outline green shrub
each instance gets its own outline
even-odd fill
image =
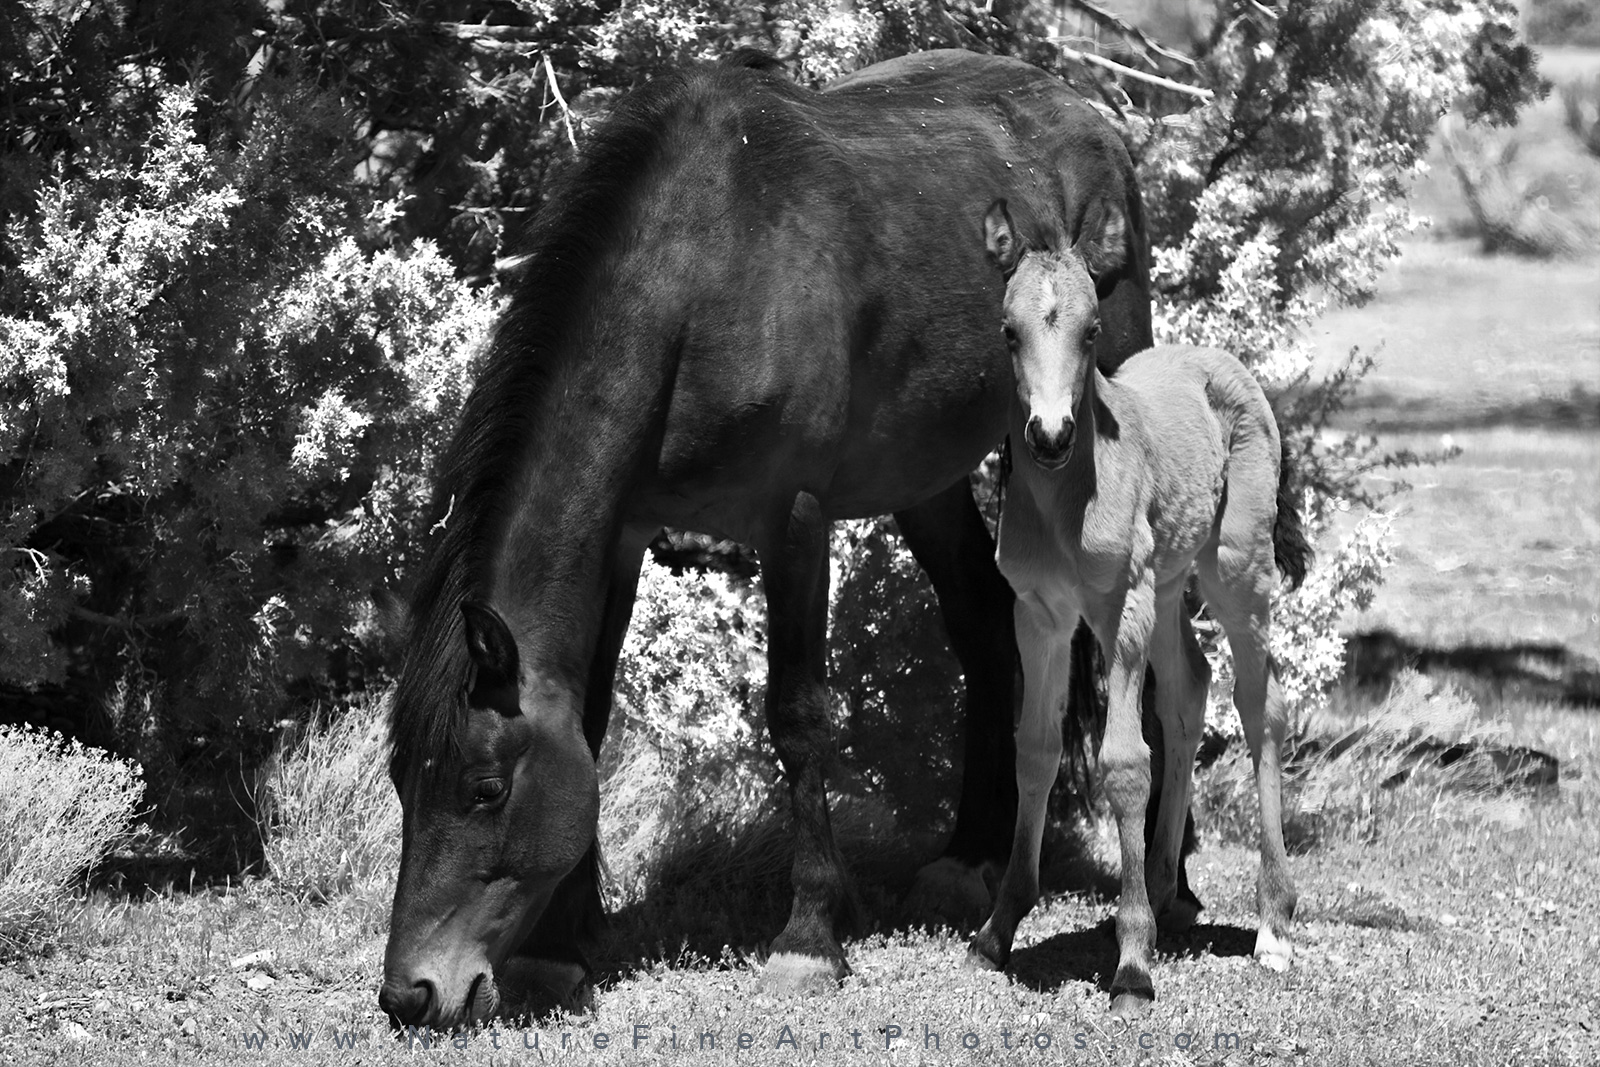
[[[353,702],[342,714],[312,723],[294,735],[286,736],[260,771],[256,796],[257,813],[268,874],[286,891],[320,903],[349,893],[376,899],[389,899],[398,867],[401,837],[401,809],[387,772],[387,700],[370,698]]]
[[[1600,76],[1586,80],[1580,79],[1563,84],[1560,91],[1566,127],[1590,155],[1600,156]]]
[[[1557,210],[1550,191],[1542,187],[1542,175],[1518,165],[1523,143],[1514,132],[1467,129],[1447,124],[1442,143],[1475,222],[1484,252],[1514,254],[1538,258],[1581,255],[1595,248],[1600,238],[1600,224],[1594,216],[1592,202],[1569,215]]]
[[[126,835],[143,790],[138,766],[57,735],[27,728],[0,726],[0,950],[15,951],[29,947],[50,930],[74,881],[105,856]]]

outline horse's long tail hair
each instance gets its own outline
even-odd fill
[[[1274,560],[1277,568],[1288,581],[1291,589],[1299,589],[1313,560],[1314,553],[1301,519],[1297,488],[1299,480],[1288,440],[1280,431],[1280,463],[1276,513],[1273,531]]]

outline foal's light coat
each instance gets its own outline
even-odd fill
[[[1017,594],[1015,617],[1024,675],[1024,705],[1017,734],[1019,810],[1011,859],[992,915],[972,944],[975,962],[1004,966],[1018,924],[1037,900],[1039,848],[1048,792],[1056,776],[1061,750],[1060,712],[1069,684],[1069,641],[1079,615],[1087,619],[1109,662],[1109,712],[1100,758],[1106,794],[1119,824],[1123,886],[1116,921],[1121,958],[1111,988],[1114,1012],[1137,1015],[1154,997],[1149,964],[1158,915],[1184,922],[1174,905],[1177,865],[1210,673],[1182,602],[1187,575],[1196,568],[1200,591],[1230,640],[1237,677],[1234,696],[1254,762],[1261,813],[1258,960],[1275,970],[1287,967],[1292,954],[1286,931],[1297,901],[1280,829],[1280,759],[1285,710],[1268,651],[1269,598],[1274,582],[1275,532],[1287,572],[1303,574],[1306,546],[1292,510],[1279,522],[1280,442],[1274,414],[1255,379],[1235,358],[1221,351],[1181,346],[1157,347],[1130,357],[1111,379],[1097,371],[1091,345],[1097,328],[1092,233],[1065,251],[1028,248],[1015,232],[1003,202],[996,202],[985,222],[990,251],[1008,276],[1004,323],[1019,383],[1010,439],[1020,447],[1004,501],[998,549],[999,567]],[[1147,859],[1144,829],[1152,757],[1140,729],[1140,692],[1148,663],[1153,670],[1165,748],[1165,782]]]

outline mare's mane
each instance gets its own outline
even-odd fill
[[[791,84],[766,74],[777,62],[756,50],[743,49],[717,65],[666,75],[627,95],[591,138],[532,224],[525,244],[532,249],[527,269],[483,359],[446,458],[439,469],[429,523],[437,533],[411,602],[412,625],[390,718],[391,770],[398,780],[424,766],[440,772],[457,756],[456,728],[465,714],[466,650],[460,604],[476,594],[506,517],[504,508],[528,440],[529,419],[564,364],[574,315],[596,266],[619,239],[632,197],[660,159],[687,106],[713,95],[751,91],[757,80],[797,92]]]

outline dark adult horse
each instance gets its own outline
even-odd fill
[[[1010,594],[967,486],[967,474],[1004,433],[1015,380],[998,328],[1004,284],[978,229],[985,204],[1003,194],[1015,213],[1103,243],[1101,350],[1109,363],[1150,344],[1147,254],[1130,160],[1108,124],[1061,84],[1020,61],[941,51],[877,65],[820,94],[796,87],[755,57],[662,78],[621,101],[535,224],[529,270],[498,331],[445,466],[437,506],[443,529],[420,578],[392,720],[393,775],[404,809],[403,853],[379,1002],[397,1024],[449,1026],[491,1014],[498,1002],[493,973],[513,953],[582,968],[581,943],[598,917],[596,756],[607,724],[614,672],[647,542],[663,525],[702,531],[756,546],[770,611],[767,722],[790,789],[796,847],[793,910],[762,976],[770,988],[798,991],[848,974],[838,930],[850,921],[851,890],[830,830],[823,772],[834,747],[824,703],[829,521],[890,512],[933,582],[967,679],[967,752],[961,811],[947,861],[975,881],[978,864],[1004,863],[1016,804],[1011,741],[1015,656]]]

